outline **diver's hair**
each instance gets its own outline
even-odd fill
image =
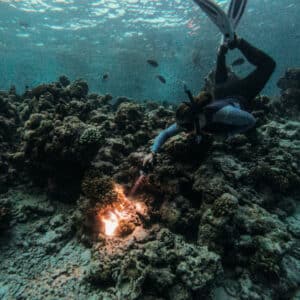
[[[183,104],[180,104],[176,111],[176,119],[178,123],[190,123],[194,122],[195,114],[195,113],[189,105],[185,103],[181,103]],[[213,98],[211,94],[207,92],[201,92],[196,96],[194,98],[194,102],[196,106],[197,111],[201,112],[203,108],[211,102]]]
[[[212,101],[213,97],[211,93],[204,91],[203,91],[198,94],[198,95],[194,97],[194,100],[197,105],[199,110],[201,111],[202,110],[204,106],[208,105]]]
[[[192,121],[194,117],[193,114],[191,107],[189,106],[185,103],[181,103],[178,107],[176,111],[176,118],[177,122],[183,123],[190,122],[194,122]]]

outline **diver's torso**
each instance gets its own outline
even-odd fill
[[[220,123],[213,122],[213,118],[215,113],[226,106],[230,105],[235,107],[240,108],[240,101],[239,99],[234,97],[230,97],[230,98],[221,99],[217,99],[210,104],[206,105],[203,110],[203,112],[198,115],[199,123],[201,131],[202,130],[213,133],[220,132],[224,132],[230,129],[228,126],[231,127],[233,126],[223,124],[220,127]]]

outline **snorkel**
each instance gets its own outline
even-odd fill
[[[188,97],[190,102],[183,102],[187,105],[181,105],[181,107],[184,107],[188,113],[188,125],[191,125],[190,130],[184,126],[181,128],[190,131],[196,130],[196,143],[199,144],[202,138],[201,135],[201,130],[198,115],[200,111],[201,106],[195,101],[191,92],[184,83],[184,90]],[[139,170],[139,176],[136,180],[131,190],[130,195],[133,196],[137,191],[143,182],[144,180],[153,169],[154,165],[155,155],[156,151],[154,150],[146,156],[142,165]],[[175,129],[175,132],[177,132],[181,126],[178,120],[176,125],[176,123],[169,127]],[[180,112],[177,108],[176,115],[176,120],[178,112],[180,116]]]
[[[192,111],[192,113],[194,117],[194,126],[196,133],[196,142],[198,145],[201,141],[201,131],[200,127],[198,114],[199,112],[199,107],[197,103],[195,101],[193,96],[191,92],[187,87],[185,83],[184,86],[184,91],[187,95],[189,99],[189,102],[184,101],[183,103],[184,103],[188,106],[189,106]]]

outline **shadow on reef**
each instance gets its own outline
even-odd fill
[[[66,77],[61,77],[58,82],[39,86],[18,96],[13,88],[9,92],[0,91],[0,194],[21,183],[30,186],[38,186],[46,191],[52,203],[67,203],[69,211],[66,215],[69,233],[58,239],[60,243],[72,237],[75,230],[78,239],[88,246],[92,254],[82,276],[82,284],[90,285],[101,299],[274,299],[289,299],[300,290],[300,230],[296,223],[291,221],[299,200],[300,118],[299,109],[300,69],[289,69],[277,84],[282,89],[280,97],[273,101],[264,95],[254,99],[249,108],[257,119],[256,129],[227,140],[214,136],[205,136],[200,145],[195,145],[193,137],[184,133],[170,139],[159,154],[155,166],[146,176],[134,197],[130,199],[129,192],[139,176],[143,157],[148,152],[154,137],[163,129],[174,122],[174,106],[170,104],[161,105],[152,101],[138,102],[122,97],[114,99],[109,95],[88,94],[88,87],[85,81],[79,80],[71,83]],[[126,208],[134,212],[127,221],[122,223],[117,236],[108,236],[103,233],[102,216],[110,215],[106,210],[108,206],[117,217],[121,198]],[[6,206],[5,195],[0,201],[0,231],[2,235],[10,226],[9,220],[14,218],[14,208]],[[53,239],[49,252],[57,248],[53,244],[58,236],[51,232]],[[147,213],[137,211],[140,204],[147,208]],[[122,185],[122,193],[116,188],[116,184]],[[54,212],[43,208],[45,215]],[[64,217],[59,217],[60,224],[64,223]],[[28,215],[35,210],[30,206]]]

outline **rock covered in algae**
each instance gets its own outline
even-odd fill
[[[59,77],[59,83],[64,87],[68,86],[70,84],[70,80],[66,77],[68,76],[62,75]]]
[[[215,200],[212,209],[213,213],[216,217],[229,216],[229,217],[233,216],[236,211],[238,206],[238,202],[237,198],[232,195],[228,194],[229,193],[225,193]]]
[[[288,68],[285,73],[279,80],[277,84],[280,89],[285,90],[289,88],[291,88],[300,89],[300,68]]]
[[[1,132],[0,177],[0,190],[5,185],[6,190],[15,174],[24,175],[24,179],[41,179],[41,185],[51,191],[53,203],[42,206],[25,204],[9,217],[13,223],[30,224],[30,232],[35,231],[38,236],[29,239],[28,251],[33,250],[31,243],[46,254],[72,252],[73,247],[83,247],[76,239],[69,241],[73,246],[63,247],[63,241],[70,239],[74,231],[92,249],[85,249],[94,253],[87,277],[92,287],[77,278],[83,273],[81,267],[81,252],[86,262],[92,259],[81,250],[74,258],[74,275],[64,265],[60,279],[70,276],[83,294],[78,297],[89,298],[90,293],[104,299],[209,299],[211,293],[216,290],[225,299],[230,294],[232,299],[290,299],[297,291],[299,283],[299,234],[297,209],[299,178],[299,137],[298,82],[297,71],[289,72],[283,87],[281,99],[277,102],[263,96],[255,98],[251,105],[251,110],[258,120],[255,130],[239,135],[227,140],[221,140],[217,136],[207,137],[198,146],[193,143],[193,136],[182,134],[171,139],[162,147],[154,166],[136,193],[149,207],[148,215],[139,223],[120,222],[124,235],[115,238],[97,237],[97,227],[94,222],[98,205],[110,203],[113,198],[111,177],[120,182],[128,189],[132,187],[138,177],[144,155],[148,152],[155,136],[174,121],[173,106],[162,107],[158,104],[126,101],[114,107],[109,95],[87,95],[86,86],[79,82],[73,83],[74,92],[70,93],[69,84],[55,83],[38,87],[20,97],[13,91],[0,94],[5,101],[5,112],[0,111],[1,120],[12,120],[13,125],[6,128],[17,138],[9,139],[9,134]],[[57,201],[69,196],[76,187],[78,201],[55,211],[54,207],[64,204]],[[63,295],[58,295],[58,289],[52,290],[56,298],[77,297],[69,286]],[[27,293],[30,298],[42,298],[44,294],[37,288],[38,292]],[[154,222],[168,229],[150,232]],[[73,228],[69,224],[63,230],[65,220],[73,221]],[[31,259],[31,265],[41,273]],[[31,268],[26,263],[25,274]],[[65,216],[55,218],[55,213]],[[16,176],[15,183],[22,182]],[[110,243],[115,246],[108,251]],[[97,171],[97,175],[92,176],[92,171]],[[20,198],[16,198],[15,203],[19,203]],[[42,260],[48,261],[39,253]],[[139,229],[143,234],[136,234]],[[14,113],[7,112],[12,108]]]
[[[14,136],[15,136],[17,127],[19,123],[19,116],[17,111],[17,107],[16,105],[11,98],[13,96],[8,94],[2,93],[0,96],[0,143],[11,141],[12,141]]]
[[[99,129],[92,125],[88,125],[76,117],[70,116],[64,118],[63,120],[55,119],[51,115],[38,113],[39,114],[32,114],[29,119],[25,124],[25,130],[22,137],[22,150],[26,166],[31,173],[34,179],[43,184],[47,183],[47,179],[53,182],[52,186],[57,187],[56,190],[67,188],[69,181],[69,188],[73,183],[78,186],[75,182],[81,179],[83,171],[87,167],[94,156],[102,141],[102,137]]]
[[[17,129],[20,124],[20,120],[18,112],[19,98],[15,93],[14,89],[13,91],[7,92],[0,92],[0,193],[6,192],[8,190],[8,186],[14,183],[15,180],[13,179],[15,170],[9,162],[10,154],[16,150],[16,145],[18,138],[18,134]]]
[[[293,69],[289,69],[285,72],[284,76],[280,78],[277,84],[281,90],[281,96],[278,105],[278,109],[282,112],[284,112],[290,116],[297,118],[299,115],[300,105],[299,101],[300,93],[300,68],[295,68]]]
[[[123,102],[125,103],[120,104],[116,113],[115,119],[115,123],[116,123],[118,129],[127,131],[128,132],[134,132],[139,129],[143,121],[144,117],[143,111],[141,106],[135,103],[127,102]]]
[[[77,80],[73,82],[68,86],[68,90],[69,92],[71,97],[79,98],[86,97],[88,93],[88,85],[86,81],[82,80]]]
[[[115,256],[106,255],[105,263],[94,261],[93,266],[90,272],[87,276],[88,280],[95,282],[100,286],[109,280],[115,294],[121,299],[146,299],[147,295],[159,299],[160,297],[170,299],[171,295],[176,299],[190,299],[197,294],[200,295],[207,287],[212,285],[217,278],[222,274],[222,268],[220,262],[220,257],[206,248],[186,243],[183,239],[175,235],[166,229],[162,229],[150,238],[149,237],[134,244],[128,249],[124,253],[120,252]],[[101,251],[95,253],[95,260],[100,254],[100,258],[104,250],[98,249]],[[108,279],[103,278],[104,270],[110,275]]]
[[[3,230],[9,227],[10,220],[11,218],[11,214],[10,209],[8,205],[3,205],[3,203],[0,203],[0,230]]]
[[[113,180],[109,177],[95,172],[88,172],[84,177],[82,183],[82,191],[87,198],[92,201],[93,205],[97,204],[104,205],[110,204],[117,199],[117,194],[114,189],[114,184]]]

